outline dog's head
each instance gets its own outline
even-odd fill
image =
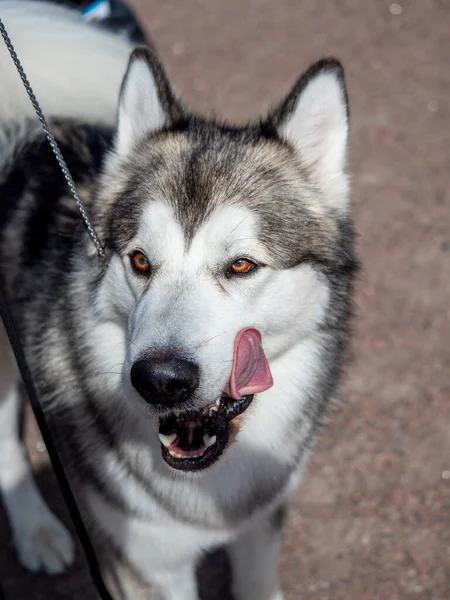
[[[255,393],[262,393],[272,385],[271,369],[301,341],[319,334],[326,321],[336,274],[347,269],[353,258],[346,253],[344,230],[348,222],[349,198],[346,159],[348,128],[348,108],[342,68],[336,59],[326,59],[312,66],[296,83],[286,99],[258,124],[242,127],[229,127],[192,115],[179,103],[153,50],[139,49],[133,52],[121,91],[115,147],[106,163],[99,200],[103,212],[100,221],[111,257],[102,288],[102,302],[113,308],[126,340],[126,356],[123,362],[123,387],[129,400],[146,406],[149,413],[159,417],[162,452],[167,463],[180,470],[198,470],[212,464],[224,450]]]

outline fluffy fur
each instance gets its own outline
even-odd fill
[[[1,2],[1,13],[49,120],[107,251],[107,261],[99,260],[42,134],[38,133],[16,75],[7,71],[9,85],[0,88],[0,103],[9,107],[0,117],[0,280],[12,310],[53,435],[88,516],[97,531],[132,568],[152,593],[164,600],[198,600],[194,571],[202,552],[227,543],[233,568],[233,588],[236,600],[282,600],[277,573],[281,509],[300,478],[338,384],[347,338],[355,263],[346,166],[348,110],[342,67],[334,58],[317,62],[299,79],[286,99],[258,123],[244,127],[225,126],[192,114],[177,98],[153,49],[134,51],[119,96],[118,91],[130,49],[125,41],[78,22],[69,11],[47,7],[36,12],[34,2]],[[177,411],[202,409],[219,397],[229,378],[236,335],[245,326],[259,329],[275,383],[270,390],[257,395],[242,417],[234,441],[214,465],[195,474],[172,470],[162,459],[158,431],[158,413],[148,405],[131,384],[130,369],[140,357],[171,350],[195,363],[199,369],[199,387]],[[20,559],[29,569],[61,572],[74,556],[70,536],[42,502],[18,440],[16,374],[6,341],[2,340],[0,419],[0,487],[11,522]],[[246,277],[229,277],[229,265],[239,257],[249,258],[261,266]],[[133,272],[129,256],[137,249],[144,252],[152,266],[147,278]],[[39,44],[25,32],[35,31],[36,18],[42,35]],[[54,58],[46,80],[43,68]],[[69,63],[74,77],[65,73]]]

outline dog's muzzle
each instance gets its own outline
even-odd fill
[[[246,328],[239,332],[235,340],[232,370],[227,384],[222,395],[207,406],[197,411],[183,410],[183,403],[188,406],[189,400],[199,385],[199,369],[194,363],[168,355],[150,356],[136,362],[131,369],[131,382],[145,400],[154,406],[163,409],[166,414],[168,408],[177,409],[173,413],[160,417],[159,438],[161,443],[163,459],[174,469],[185,471],[199,471],[213,464],[221,455],[230,441],[230,435],[238,417],[244,413],[251,404],[254,394],[267,390],[274,384],[268,362],[263,350],[261,333],[253,328]]]

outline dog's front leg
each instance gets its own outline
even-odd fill
[[[43,499],[35,483],[25,448],[19,438],[19,424],[20,398],[17,384],[18,372],[2,324],[0,320],[0,495],[9,518],[18,555],[21,563],[31,572],[42,570],[50,574],[62,573],[74,560],[74,545],[70,535],[64,526],[52,513]]]
[[[269,516],[256,522],[254,526],[243,534],[230,546],[229,550],[233,575],[233,583],[232,587],[234,600],[283,600],[283,595],[279,584],[278,567],[282,528],[285,510],[285,506],[281,506]]]
[[[197,585],[194,565],[186,565],[177,568],[170,572],[164,573],[160,573],[152,580],[152,587],[156,592],[156,600],[200,600]]]

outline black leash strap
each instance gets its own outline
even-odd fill
[[[45,444],[60,488],[67,506],[73,524],[89,565],[90,572],[94,583],[102,600],[113,600],[104,582],[96,556],[88,533],[82,518],[73,493],[52,440],[33,382],[17,332],[3,294],[0,288],[0,313],[14,353],[34,414]],[[0,587],[0,600],[3,594]]]

